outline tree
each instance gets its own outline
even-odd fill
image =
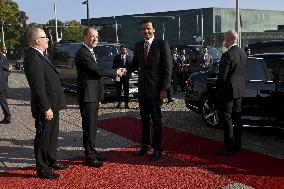
[[[53,20],[49,20],[46,24],[45,26],[44,24],[44,29],[47,35],[48,35],[51,42],[52,43],[56,42],[56,28],[55,19],[51,19]],[[58,32],[63,29],[64,29],[64,23],[62,21],[58,20],[57,21]]]
[[[83,30],[79,21],[78,23],[76,20],[71,20],[73,21],[68,22],[65,24],[66,28],[63,32],[63,36],[62,40],[71,40],[82,41],[83,35]]]
[[[1,24],[3,24],[4,34],[4,39],[5,45],[8,51],[8,54],[18,55],[22,53],[21,46],[21,36],[26,30],[27,26],[26,22],[28,18],[25,12],[19,10],[18,4],[11,0],[0,0],[0,16]],[[1,30],[1,45],[4,45],[3,40],[2,42],[2,38],[3,34]]]

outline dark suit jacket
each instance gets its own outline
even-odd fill
[[[23,64],[24,68],[24,71],[31,89],[31,109],[32,113],[35,118],[37,117],[38,113],[42,113],[46,112],[50,107],[54,112],[64,108],[65,104],[64,94],[58,72],[56,70],[49,60],[44,57],[41,53],[36,50],[32,48],[28,48],[25,52],[24,60]]]
[[[167,42],[163,40],[154,39],[149,50],[146,62],[145,63],[144,56],[144,40],[140,42],[136,43],[131,68],[132,71],[139,70],[138,87],[140,97],[141,96],[145,95],[148,97],[155,97],[155,98],[159,97],[161,89],[167,91],[170,87],[172,71],[172,58],[169,46]]]
[[[8,85],[7,86],[9,71],[9,64],[7,63],[7,59],[2,52],[1,54],[0,52],[0,92],[6,89],[7,89]]]
[[[217,88],[217,97],[224,100],[236,98],[243,97],[245,93],[245,67],[247,60],[247,56],[243,49],[240,48],[236,46],[232,46],[229,50],[222,55],[219,65],[219,72],[217,78],[216,84]]]
[[[115,69],[122,68],[126,68],[127,72],[125,76],[122,77],[128,77],[128,79],[131,74],[130,67],[132,61],[132,57],[128,55],[126,55],[126,60],[125,65],[122,64],[121,59],[121,54],[119,54],[115,56],[114,55],[113,64],[112,68]]]
[[[100,69],[99,66],[90,51],[86,46],[82,45],[80,49],[78,51],[75,56],[75,64],[77,69],[78,79],[78,88],[79,102],[97,102],[103,100],[103,95],[104,93],[103,88],[103,84],[101,80],[101,77],[115,77],[116,75],[116,70],[112,69]]]

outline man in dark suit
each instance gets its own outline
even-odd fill
[[[155,29],[153,24],[154,23],[147,19],[141,22],[141,31],[145,39],[135,44],[135,47],[133,60],[131,66],[131,70],[139,70],[138,89],[138,96],[140,112],[142,124],[142,144],[140,150],[133,156],[142,156],[146,154],[149,149],[151,144],[150,137],[150,117],[152,118],[153,126],[152,146],[154,151],[149,160],[157,160],[161,157],[162,153],[161,140],[162,142],[162,124],[161,103],[167,95],[167,91],[170,87],[172,70],[172,58],[169,46],[166,41],[154,38]]]
[[[243,49],[239,48],[237,45],[238,38],[238,34],[235,30],[231,30],[225,33],[224,38],[225,45],[229,50],[222,55],[219,65],[219,72],[217,78],[216,84],[217,90],[217,95],[216,97],[218,102],[220,123],[224,129],[224,147],[215,153],[224,155],[227,154],[231,154],[237,151],[241,148],[241,138],[242,130],[241,115],[240,117],[242,98],[245,93],[245,68],[247,61],[247,56]]]
[[[120,48],[120,53],[114,57],[113,61],[113,65],[112,67],[113,69],[124,68],[126,69],[126,73],[121,77],[118,77],[116,80],[116,87],[117,97],[118,103],[116,107],[119,108],[120,108],[122,99],[121,98],[121,94],[122,88],[123,86],[124,96],[125,108],[128,109],[129,109],[129,104],[128,106],[129,100],[129,81],[131,74],[130,70],[130,66],[132,59],[132,57],[128,55],[127,51],[127,47],[125,45],[121,45]]]
[[[39,28],[32,28],[27,33],[27,40],[30,47],[25,52],[23,65],[26,77],[31,89],[31,108],[32,114],[35,119],[35,123],[36,133],[34,143],[34,148],[36,163],[37,174],[40,178],[53,179],[60,177],[57,173],[53,172],[53,169],[58,170],[67,168],[68,165],[58,163],[56,157],[58,143],[59,123],[59,111],[65,107],[65,103],[64,94],[59,77],[59,75],[55,68],[48,59],[44,56],[43,52],[48,48],[48,39],[43,29]]]
[[[99,37],[98,32],[95,27],[91,27],[85,29],[83,33],[84,37],[84,42],[80,49],[77,52],[75,56],[75,63],[77,71],[78,77],[78,96],[80,111],[82,118],[83,140],[83,146],[85,150],[86,165],[92,167],[100,167],[103,165],[102,161],[106,158],[101,155],[94,149],[95,147],[96,136],[97,132],[98,116],[99,103],[103,98],[104,91],[103,90],[103,84],[101,80],[101,76],[110,77],[116,77],[117,75],[122,76],[124,73],[124,69],[122,68],[116,70],[114,69],[101,69],[98,64],[94,53],[94,49],[97,45]]]
[[[0,57],[0,103],[4,116],[3,120],[0,121],[0,124],[7,124],[11,123],[11,115],[7,101],[7,93],[8,81],[9,69],[9,65],[7,62],[6,54],[6,50],[5,47],[3,47],[1,48]]]

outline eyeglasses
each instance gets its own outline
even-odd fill
[[[47,38],[47,36],[43,36],[41,37],[37,37],[40,38]]]

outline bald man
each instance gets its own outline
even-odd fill
[[[247,62],[247,56],[244,50],[237,46],[238,37],[238,33],[234,30],[230,30],[224,34],[224,41],[226,48],[229,50],[223,54],[220,61],[219,66],[219,71],[216,82],[217,92],[216,96],[219,108],[219,117],[220,123],[224,129],[224,147],[217,151],[216,153],[222,155],[233,154],[241,148],[241,136],[242,132],[241,115],[240,117],[242,98],[245,93],[245,66]]]
[[[59,175],[52,170],[66,169],[68,165],[58,163],[56,157],[58,141],[59,125],[59,111],[65,107],[64,93],[61,84],[58,73],[55,68],[48,59],[44,56],[43,52],[48,48],[48,39],[43,29],[39,28],[32,28],[27,33],[27,40],[29,47],[25,52],[24,60],[23,64],[26,77],[31,89],[31,107],[32,115],[35,119],[35,123],[36,133],[34,143],[34,148],[37,173],[38,177],[45,179],[55,179],[59,177]]]

